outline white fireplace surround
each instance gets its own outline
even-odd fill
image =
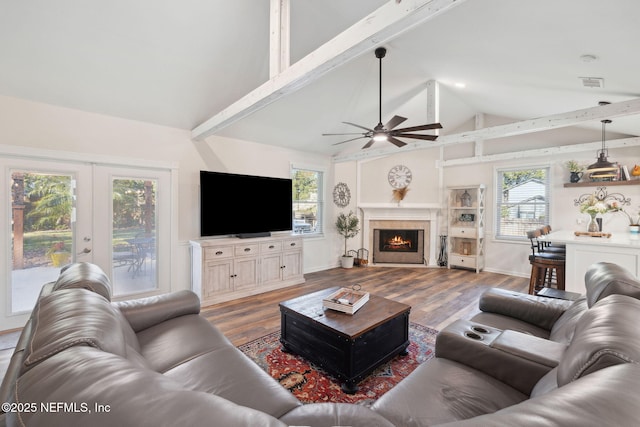
[[[428,230],[425,229],[425,256],[428,266],[437,266],[436,254],[437,252],[437,219],[441,206],[435,203],[412,204],[380,203],[366,203],[358,206],[363,215],[363,222],[362,227],[364,247],[370,248],[370,254],[373,247],[373,231],[371,225],[371,221],[425,221],[428,225]]]

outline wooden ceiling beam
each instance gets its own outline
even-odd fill
[[[192,139],[201,140],[285,96],[316,80],[328,72],[389,40],[462,3],[467,0],[398,0],[390,1],[297,62],[286,68],[263,84],[192,130]]]
[[[400,150],[409,151],[434,148],[436,147],[478,141],[483,141],[526,134],[582,124],[587,122],[605,119],[609,119],[631,115],[640,114],[640,97],[635,99],[558,114],[496,126],[488,127],[471,131],[448,135],[441,135],[434,143],[414,142],[409,143]],[[335,163],[381,157],[401,152],[395,147],[391,146],[378,149],[361,150],[360,152],[343,155],[338,154],[332,158]]]

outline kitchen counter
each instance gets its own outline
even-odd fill
[[[615,263],[625,268],[637,277],[640,277],[640,235],[624,232],[612,233],[611,237],[576,236],[572,230],[559,230],[546,235],[543,239],[553,242],[566,244],[567,251],[566,258],[566,279],[565,289],[572,292],[585,293],[584,278],[587,269],[594,263],[603,261]]]

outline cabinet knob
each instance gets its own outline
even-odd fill
[[[290,243],[290,247],[291,245],[292,247],[297,245],[296,244],[295,242],[292,243]]]
[[[274,245],[271,245],[267,248],[272,249],[276,248],[275,247]]]
[[[214,254],[217,255],[222,255],[223,253],[223,251],[218,251]]]
[[[251,248],[246,248],[245,247],[244,252],[250,252],[251,250]]]

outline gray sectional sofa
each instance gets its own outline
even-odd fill
[[[491,290],[482,298],[481,308],[485,311],[470,321],[457,321],[440,332],[436,345],[436,357],[425,363],[371,406],[325,403],[303,405],[230,343],[216,328],[200,315],[197,295],[187,291],[120,303],[110,302],[110,283],[102,271],[92,264],[77,263],[62,272],[57,282],[45,285],[31,316],[23,331],[0,389],[0,398],[5,402],[0,423],[12,426],[346,426],[519,425],[564,426],[640,425],[640,327],[640,302],[636,298],[640,283],[614,264],[596,264],[587,275],[587,294],[582,301],[571,303]]]

